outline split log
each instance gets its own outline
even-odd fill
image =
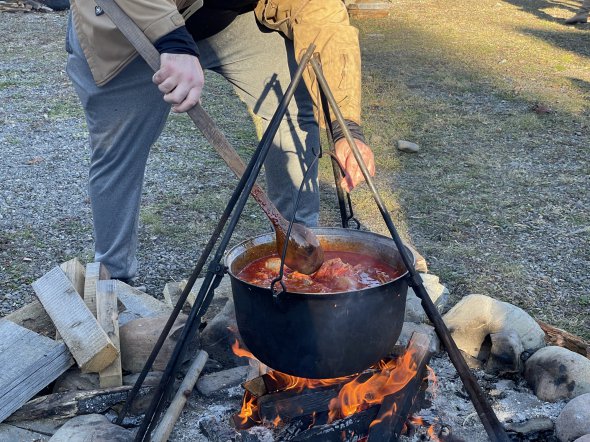
[[[72,283],[73,286],[80,296],[83,296],[85,287],[85,283],[86,273],[85,269],[81,262],[76,258],[74,258],[61,264],[60,263],[60,267],[65,274]]]
[[[119,331],[118,317],[117,296],[116,281],[112,280],[95,282],[95,297],[97,313],[97,320],[119,353],[114,362],[99,373],[100,388],[123,386],[122,377]]]
[[[191,365],[180,386],[172,402],[152,435],[151,440],[154,442],[166,442],[168,439],[180,414],[192,392],[195,384],[199,377],[208,358],[207,352],[201,350]]]
[[[40,302],[36,300],[9,314],[5,318],[16,324],[28,329],[39,334],[53,339],[56,335],[56,329],[51,319]],[[80,295],[84,286],[84,268],[78,259],[75,258],[61,264],[60,267],[68,277]]]
[[[550,325],[537,319],[536,321],[545,333],[545,339],[547,344],[563,347],[586,357],[590,358],[590,342],[585,341],[581,338],[566,331]]]
[[[68,369],[74,362],[65,344],[37,334],[29,330],[4,319],[0,319],[0,423]]]
[[[169,306],[153,297],[121,281],[117,281],[117,296],[125,308],[125,311],[130,313],[135,316],[134,320],[139,317],[151,317],[165,315],[169,316],[172,310]]]
[[[28,402],[8,418],[7,422],[31,420],[50,418],[56,419],[71,418],[75,416],[84,414],[103,413],[109,408],[125,402],[132,385],[112,388],[86,391],[75,391],[52,394],[36,398]],[[138,397],[144,396],[150,394],[154,389],[154,387],[141,387]]]
[[[382,403],[377,417],[371,426],[369,433],[369,440],[381,441],[392,440],[398,440],[401,434],[405,423],[410,413],[413,404],[423,380],[423,374],[431,355],[430,348],[430,343],[432,336],[415,332],[412,336],[408,345],[408,351],[412,351],[412,359],[415,364],[416,373],[412,379],[402,388],[398,391],[385,397]]]
[[[34,291],[54,323],[81,370],[87,372],[99,372],[112,363],[117,356],[118,351],[98,323],[63,271],[58,266],[32,284]]]
[[[60,267],[65,274],[72,283],[78,294],[83,297],[84,292],[85,280],[86,272],[84,267],[81,263],[76,257],[70,260],[61,264],[60,263]],[[61,336],[57,330],[55,336],[55,340],[60,340]]]
[[[379,411],[379,406],[375,405],[365,410],[356,413],[343,419],[338,420],[330,424],[321,425],[315,426],[305,431],[303,431],[288,439],[288,440],[300,442],[339,442],[351,440],[360,439],[360,435],[366,434],[367,430]]]
[[[86,272],[83,291],[83,295],[84,301],[94,316],[97,317],[96,295],[97,287],[97,282],[100,280],[110,280],[110,273],[102,263],[98,262],[94,262],[92,263],[87,263],[86,268]]]
[[[39,301],[34,301],[11,313],[4,318],[18,325],[28,329],[36,333],[53,339],[55,335],[56,331],[55,327],[49,316]]]

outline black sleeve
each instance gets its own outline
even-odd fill
[[[154,45],[160,54],[164,53],[181,54],[187,54],[199,57],[198,47],[195,42],[184,25],[181,27],[176,29],[157,40]]]
[[[358,124],[351,120],[345,120],[347,128],[348,128],[354,138],[359,140],[366,144],[366,141],[363,132],[361,128]],[[342,129],[338,121],[334,121],[331,123],[332,129],[332,136],[334,143],[343,138],[344,138],[344,134]]]

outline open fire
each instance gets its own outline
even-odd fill
[[[412,340],[402,355],[385,359],[359,374],[345,377],[326,379],[310,379],[300,378],[277,371],[271,371],[253,380],[263,388],[250,388],[247,381],[241,411],[234,416],[234,422],[238,428],[243,429],[256,425],[266,424],[276,428],[288,426],[295,421],[303,419],[306,429],[317,427],[328,428],[347,418],[351,417],[350,421],[361,419],[366,423],[365,434],[361,438],[383,430],[401,433],[406,425],[406,419],[412,426],[429,426],[419,417],[408,418],[411,406],[424,383],[429,385],[431,393],[436,387],[436,377],[433,370],[425,365],[430,355],[416,339]],[[240,347],[237,339],[232,346],[233,352],[238,356],[256,360],[253,354]],[[430,425],[428,434],[432,440],[438,440],[434,425]],[[354,433],[359,436],[358,425],[355,425]],[[374,440],[381,440],[376,435]],[[322,440],[321,436],[314,440]]]

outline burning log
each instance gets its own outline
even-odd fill
[[[404,424],[407,419],[416,396],[422,382],[423,374],[431,355],[429,348],[431,338],[427,335],[415,333],[412,337],[408,345],[408,349],[413,352],[412,357],[416,367],[416,375],[400,390],[386,397],[382,403],[377,418],[370,427],[369,438],[373,440],[397,440],[401,434]]]
[[[283,440],[312,441],[341,441],[373,434],[374,440],[386,440],[400,435],[422,384],[425,367],[431,355],[430,348],[431,335],[414,333],[403,355],[397,358],[383,361],[359,375],[333,379],[305,379],[293,377],[276,371],[263,375],[244,384],[246,391],[241,412],[234,416],[235,428],[244,429],[262,422],[269,422],[276,426],[280,423],[289,423],[282,433]]]
[[[360,439],[362,436],[367,434],[367,430],[371,423],[376,417],[379,411],[379,406],[373,406],[365,410],[359,412],[330,424],[316,426],[309,429],[298,434],[294,437],[288,440],[300,442],[339,442],[353,440],[355,436]]]

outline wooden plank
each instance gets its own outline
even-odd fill
[[[102,413],[109,408],[126,401],[129,391],[134,387],[130,386],[123,386],[114,388],[84,391],[72,391],[60,393],[56,393],[36,398],[28,402],[16,412],[10,416],[7,422],[33,420],[49,418],[57,419],[70,418],[83,414]],[[144,397],[152,392],[156,387],[145,386],[141,388],[137,397]]]
[[[56,433],[58,429],[66,423],[69,419],[62,419],[44,418],[46,419],[41,419],[22,421],[11,421],[11,425],[24,429],[50,436]]]
[[[117,297],[117,288],[116,281],[112,280],[96,281],[95,287],[96,289],[95,293],[97,313],[97,320],[115,346],[119,353],[114,362],[99,373],[100,388],[123,386],[122,375],[120,348]]]
[[[60,267],[66,275],[80,296],[83,296],[84,291],[85,279],[85,271],[84,267],[78,258],[74,258],[61,264],[60,263]]]
[[[32,285],[37,296],[54,323],[81,370],[85,372],[99,372],[112,363],[118,355],[118,351],[98,323],[67,277],[59,267],[55,268],[36,281]]]
[[[92,263],[87,263],[86,268],[86,276],[85,278],[83,295],[84,301],[94,316],[97,317],[96,296],[96,285],[99,280],[110,280],[110,273],[102,263],[98,262],[94,262]]]
[[[563,347],[589,358],[590,358],[590,342],[585,341],[581,338],[566,331],[550,325],[537,319],[536,321],[545,333],[545,339],[548,344]]]
[[[61,264],[60,263],[60,267],[65,274],[72,283],[78,294],[82,297],[84,293],[85,275],[85,271],[84,267],[81,263],[76,257],[70,260]],[[62,338],[57,330],[55,336],[56,341]]]
[[[165,442],[167,441],[184,406],[191,394],[195,384],[201,373],[208,358],[207,352],[201,350],[191,365],[178,390],[174,398],[152,435],[150,439],[154,442]]]
[[[149,295],[121,281],[117,281],[117,294],[118,298],[125,307],[125,311],[133,314],[137,317],[151,317],[165,315],[170,315],[172,308],[164,303]]]
[[[68,369],[74,362],[64,343],[55,341],[4,319],[0,319],[0,423]]]
[[[36,300],[11,313],[4,318],[8,320],[41,335],[52,338],[55,336],[56,328],[40,302]]]
[[[13,442],[45,442],[49,440],[51,436],[49,436],[32,431],[20,428],[12,425],[4,424],[0,424],[0,441]]]

